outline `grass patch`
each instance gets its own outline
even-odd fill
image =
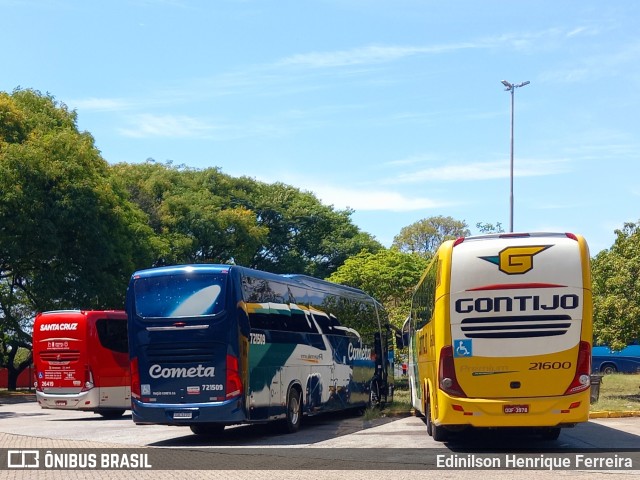
[[[604,376],[602,378],[599,391],[599,397],[597,402],[591,405],[591,411],[640,411],[640,374],[622,374],[618,373]]]
[[[383,411],[390,413],[401,413],[410,412],[412,407],[411,406],[410,392],[408,388],[406,389],[400,389],[396,387],[394,391],[393,400],[390,404],[386,405]]]

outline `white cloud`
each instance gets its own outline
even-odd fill
[[[422,197],[412,198],[408,197],[396,192],[371,189],[366,190],[360,189],[352,189],[336,187],[314,187],[316,188],[306,189],[311,191],[325,204],[332,205],[338,209],[350,208],[360,211],[380,211],[401,212],[431,209],[449,205],[447,203]]]
[[[445,44],[403,46],[395,45],[388,46],[380,45],[372,45],[345,50],[301,53],[287,57],[275,63],[275,66],[288,66],[314,68],[325,68],[384,63],[418,55],[447,53],[461,50],[476,49],[490,49],[510,47],[518,50],[538,48],[545,39],[545,45],[555,45],[559,37],[577,35],[586,32],[587,28],[577,28],[567,33],[559,29],[552,29],[514,34],[509,34],[483,38],[476,41],[461,42]]]
[[[316,68],[336,67],[369,64],[383,63],[421,54],[435,54],[464,49],[474,48],[475,44],[467,43],[458,43],[457,44],[426,46],[368,46],[347,50],[324,52],[313,52],[294,55],[285,58],[276,63],[277,66],[294,66]]]
[[[165,115],[139,114],[131,118],[132,128],[119,128],[120,133],[127,137],[142,138],[156,137],[175,138],[206,137],[220,128],[195,118],[187,116]]]
[[[313,193],[323,204],[332,206],[337,209],[350,208],[357,211],[406,212],[438,208],[453,205],[458,203],[422,197],[410,197],[394,191],[381,189],[377,186],[361,186],[355,187],[327,186],[330,182],[324,179],[318,179],[314,182],[310,181],[308,176],[299,176],[290,172],[280,172],[276,174],[272,171],[267,174],[255,175],[254,179],[267,183],[282,182],[290,185],[294,185],[301,190]]]
[[[509,161],[497,161],[495,162],[479,162],[466,164],[446,165],[418,170],[401,174],[386,183],[413,183],[429,181],[459,181],[486,180],[506,178],[510,176]],[[514,166],[514,176],[519,177],[542,176],[564,173],[570,170],[565,160],[525,160],[519,159]]]
[[[109,98],[88,98],[82,99],[71,100],[68,104],[74,108],[90,111],[106,111],[125,110],[131,108],[133,105],[125,100]]]

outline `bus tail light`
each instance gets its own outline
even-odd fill
[[[241,378],[239,372],[239,365],[238,358],[228,354],[226,358],[226,367],[227,371],[226,378],[226,398],[229,399],[241,395],[243,390]]]
[[[453,353],[453,349],[451,345],[447,345],[442,348],[440,354],[440,358],[438,374],[439,378],[439,386],[441,390],[450,395],[458,397],[467,397],[457,380],[454,363]]]
[[[566,390],[565,395],[569,395],[581,392],[589,388],[590,386],[591,358],[591,348],[589,343],[581,340],[579,347],[576,372],[573,380],[568,389]]]
[[[87,391],[93,388],[94,388],[94,378],[91,369],[89,365],[85,365],[84,374],[84,382],[81,391]]]
[[[139,371],[138,362],[138,358],[136,357],[131,359],[130,363],[131,383],[131,397],[138,399],[141,397],[141,388]]]

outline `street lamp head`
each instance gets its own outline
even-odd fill
[[[508,91],[512,89],[513,87],[513,85],[507,81],[506,80],[502,80],[501,83],[507,88],[504,88]]]

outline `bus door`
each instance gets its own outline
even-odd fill
[[[125,312],[88,312],[88,319],[96,327],[91,329],[90,335],[95,336],[92,344],[96,346],[90,353],[95,385],[100,388],[100,408],[115,408],[130,405],[131,379],[128,352],[127,319]]]
[[[224,401],[242,394],[242,384],[239,375],[237,328],[232,328],[228,315],[224,312],[227,275],[218,273],[186,273],[181,270],[179,274],[164,274],[134,277],[132,311],[130,322],[135,348],[132,354],[132,361],[135,371],[134,383],[139,385],[139,392],[135,392],[146,402],[159,404],[182,405]],[[190,420],[190,411],[168,411],[169,420]]]
[[[583,308],[585,300],[580,250],[578,241],[564,236],[555,236],[466,240],[453,247],[451,273],[450,323],[451,349],[447,354],[453,357],[457,379],[466,396],[480,398],[544,397],[564,395],[574,379],[580,355]]]

